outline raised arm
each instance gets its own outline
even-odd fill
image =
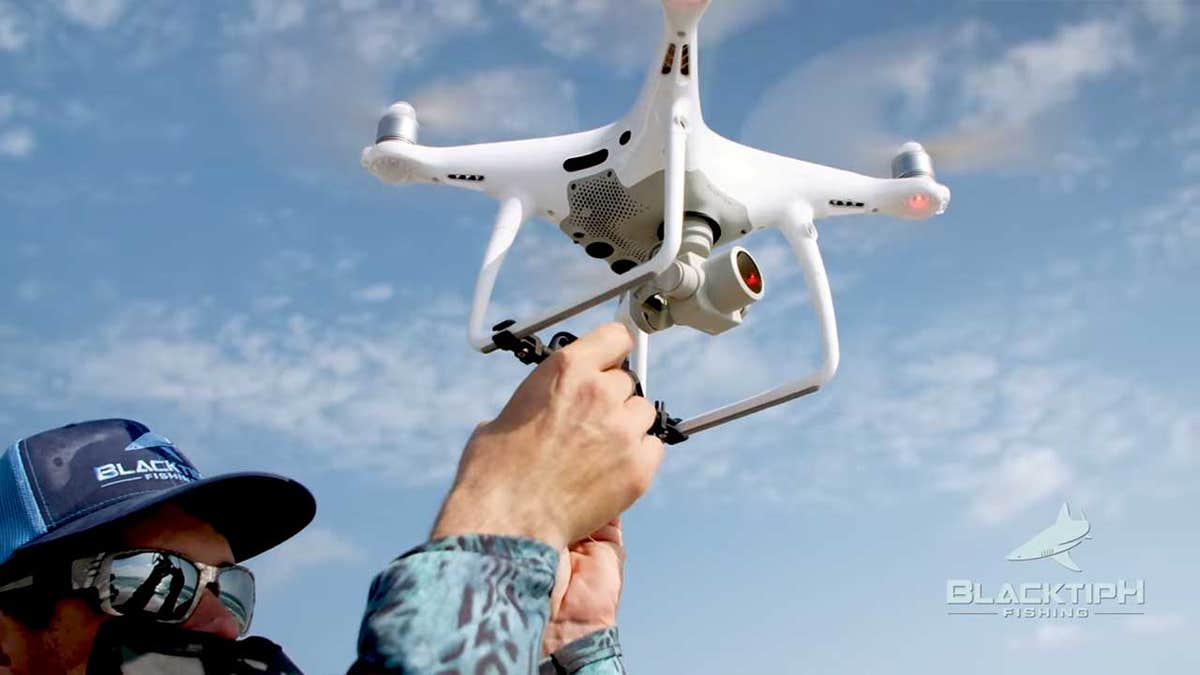
[[[551,611],[551,594],[561,551],[604,527],[646,491],[663,455],[661,441],[646,434],[656,416],[652,404],[634,393],[634,381],[622,367],[633,341],[624,325],[608,324],[557,352],[531,373],[495,420],[479,426],[465,449],[454,484],[443,505],[430,541],[395,560],[373,582],[360,633],[358,658],[350,673],[491,672],[535,672],[541,657],[543,633]]]

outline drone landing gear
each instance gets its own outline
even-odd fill
[[[544,343],[535,334],[519,338],[508,329],[515,325],[515,321],[507,320],[493,326],[493,342],[496,349],[510,352],[522,363],[528,365],[540,364],[554,352],[574,342],[578,339],[574,334],[563,331],[554,334],[548,343]],[[663,401],[655,401],[656,418],[647,433],[658,438],[666,445],[675,445],[688,439],[688,435],[682,432],[678,427],[682,420],[669,415]],[[624,368],[634,378],[636,395],[643,395],[643,389],[639,378],[626,361]]]

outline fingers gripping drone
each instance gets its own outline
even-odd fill
[[[648,386],[647,359],[650,334],[681,324],[714,335],[740,325],[748,308],[764,295],[763,276],[751,253],[734,243],[754,230],[779,228],[801,266],[819,329],[823,357],[816,369],[761,393],[681,421],[660,412],[661,420],[682,438],[818,390],[835,375],[840,357],[832,295],[817,243],[815,219],[854,214],[883,214],[919,220],[945,211],[950,190],[936,181],[930,156],[915,141],[903,145],[893,161],[891,178],[876,178],[768,153],[730,141],[706,127],[700,106],[697,26],[709,0],[663,0],[667,26],[662,48],[630,113],[615,123],[586,132],[546,138],[451,147],[419,146],[416,112],[409,103],[394,103],[380,122],[375,144],[363,150],[363,165],[384,182],[444,184],[489,193],[500,204],[475,287],[468,327],[470,345],[482,352],[544,348],[534,334],[601,303],[619,297],[618,318],[628,323],[636,338],[630,366],[644,388]],[[486,319],[496,280],[523,224],[533,216],[555,223],[587,256],[608,262],[612,278],[572,294],[570,301],[493,329]]]

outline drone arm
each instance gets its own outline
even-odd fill
[[[817,235],[812,223],[812,212],[806,205],[798,204],[789,209],[787,220],[779,226],[802,267],[808,288],[810,300],[818,321],[822,346],[822,363],[814,372],[764,392],[689,419],[679,425],[679,430],[685,434],[693,434],[814,392],[831,380],[837,370],[840,356],[835,314],[828,280],[816,239]]]
[[[911,220],[923,219],[943,212],[950,199],[949,190],[927,174],[900,178],[878,178],[818,165],[804,163],[810,175],[807,180],[809,186],[808,197],[817,219],[843,215],[884,214]]]
[[[589,151],[597,146],[608,132],[608,127],[561,136],[455,146],[428,146],[397,139],[386,139],[364,149],[362,155],[362,165],[384,182],[396,184],[415,183],[438,184],[488,193],[500,199],[545,174],[546,169],[560,164],[564,158]]]

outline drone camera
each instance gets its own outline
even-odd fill
[[[376,143],[391,140],[398,140],[413,144],[417,143],[419,125],[414,107],[409,103],[401,101],[392,104],[380,120],[377,128]]]
[[[687,252],[652,284],[648,284],[635,294],[640,303],[640,310],[632,313],[633,320],[643,331],[654,332],[675,325],[686,325],[715,336],[740,324],[749,306],[762,298],[764,289],[763,276],[757,262],[747,250],[739,246],[733,246],[722,252],[704,259],[698,251]]]
[[[704,294],[714,308],[724,314],[739,312],[761,298],[763,293],[763,279],[757,263],[746,249],[736,246],[710,259],[704,264]]]

